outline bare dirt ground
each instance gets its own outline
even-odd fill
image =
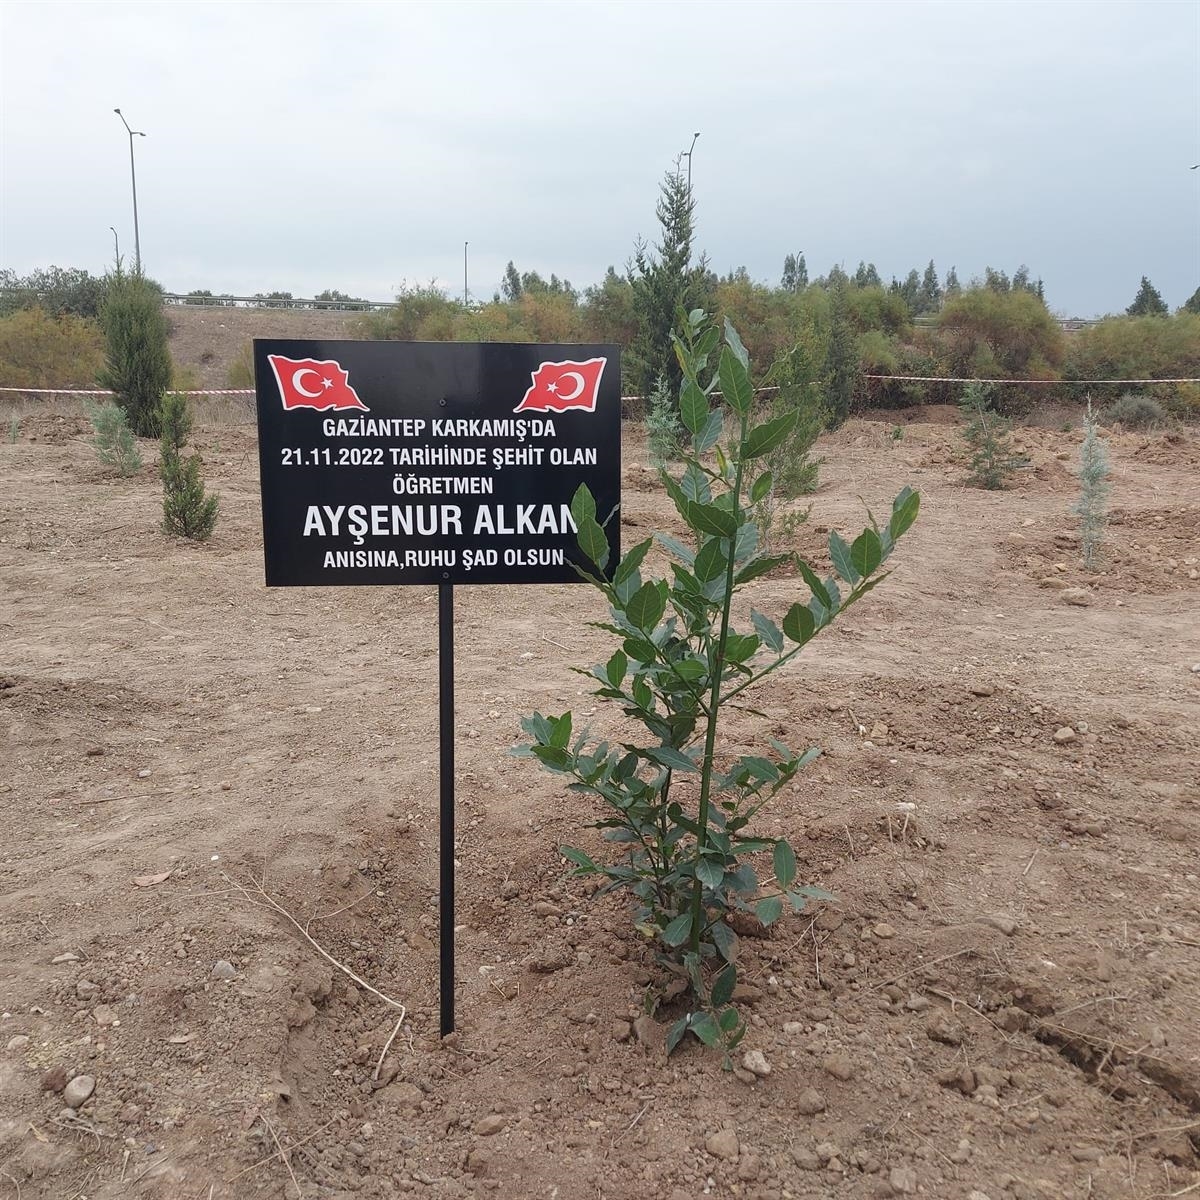
[[[695,1043],[664,1059],[661,1024],[636,1020],[663,982],[618,898],[590,899],[555,852],[568,839],[598,851],[586,806],[530,763],[510,757],[520,713],[574,708],[602,731],[613,722],[570,671],[609,654],[595,597],[582,586],[458,590],[459,1035],[437,1040],[435,597],[432,589],[265,590],[262,579],[256,452],[246,409],[202,409],[197,439],[223,513],[212,543],[199,548],[165,539],[154,465],[123,481],[98,466],[78,414],[25,408],[17,441],[0,447],[0,1198],[519,1197],[571,1200],[827,1197],[1167,1197],[1198,1193],[1200,1132],[1200,506],[1196,434],[1109,437],[1115,468],[1109,567],[1097,577],[1080,571],[1068,510],[1078,435],[1022,430],[1032,467],[1006,495],[964,488],[952,426],[911,422],[893,445],[888,425],[857,420],[823,443],[823,484],[796,544],[820,562],[823,529],[861,527],[863,500],[879,512],[905,482],[922,489],[923,514],[900,548],[895,574],[756,697],[769,719],[737,714],[730,748],[776,732],[826,751],[761,823],[796,840],[804,876],[841,900],[743,941],[750,1047],[766,1054],[771,1075],[747,1084]],[[629,536],[673,523],[630,431],[623,519]],[[267,894],[359,979],[407,1006],[408,1020],[383,1055],[398,1013],[340,972],[264,899]],[[753,585],[757,608],[782,611],[797,586],[773,577]]]

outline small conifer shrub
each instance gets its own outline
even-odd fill
[[[193,422],[184,395],[177,393],[167,393],[163,399],[161,410],[161,445],[160,474],[163,484],[163,529],[167,534],[202,541],[210,536],[215,526],[219,501],[217,496],[206,496],[200,473],[201,460],[197,453],[185,458],[181,455]]]
[[[655,467],[660,467],[679,458],[685,432],[679,417],[677,403],[666,374],[660,373],[649,399],[649,406],[645,421],[651,459]]]
[[[1110,470],[1106,447],[1098,435],[1098,425],[1089,399],[1085,421],[1079,473],[1081,494],[1072,509],[1080,518],[1081,543],[1083,566],[1090,571],[1097,570],[1104,530],[1107,522],[1107,502],[1110,489],[1109,478]]]
[[[989,390],[983,383],[972,382],[966,388],[959,407],[966,421],[962,434],[971,452],[968,481],[973,486],[994,490],[1002,489],[1014,471],[1028,465],[1028,459],[1014,453],[1011,446],[1011,421],[997,413],[991,406]]]
[[[115,467],[122,477],[128,477],[136,473],[142,467],[142,457],[129,426],[125,411],[116,403],[106,401],[99,403],[86,403],[86,410],[94,431],[93,443],[101,463]]]

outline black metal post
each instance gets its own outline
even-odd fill
[[[453,643],[453,583],[438,584],[439,661],[439,749],[440,845],[440,1034],[444,1037],[455,1030],[455,964],[454,941],[455,921],[454,906],[455,870],[454,779],[454,666]]]

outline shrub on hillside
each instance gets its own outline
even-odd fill
[[[0,386],[36,388],[92,388],[104,361],[103,335],[95,320],[67,315],[55,318],[39,307],[18,310],[0,318]]]

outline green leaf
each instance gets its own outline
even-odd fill
[[[708,418],[709,410],[708,401],[700,387],[693,380],[686,380],[682,387],[680,401],[680,415],[685,426],[693,436],[704,426]]]
[[[783,630],[789,639],[801,645],[805,644],[814,635],[816,624],[812,612],[805,606],[798,602],[790,608],[785,616],[782,624]]]
[[[645,638],[626,638],[623,643],[624,652],[633,660],[642,664],[650,664],[657,661],[658,653],[654,643]]]
[[[720,341],[720,331],[714,323],[707,327],[696,342],[694,349],[694,354],[697,359],[706,359],[712,352]]]
[[[724,869],[722,865],[712,858],[703,858],[696,866],[696,875],[704,885],[713,890],[720,885],[724,876]]]
[[[715,408],[710,414],[704,426],[694,439],[694,448],[697,453],[703,453],[712,447],[719,439],[723,430],[723,411]]]
[[[743,461],[762,456],[772,451],[785,442],[794,429],[799,416],[799,410],[793,410],[780,417],[760,425],[750,430],[741,457]]]
[[[704,1044],[710,1047],[715,1047],[721,1040],[721,1030],[712,1014],[706,1011],[692,1014],[689,1020],[689,1028]]]
[[[721,957],[728,962],[733,962],[736,954],[737,942],[736,934],[732,930],[723,920],[719,920],[708,929],[708,934]]]
[[[646,749],[645,754],[660,765],[673,770],[692,772],[698,769],[693,760],[677,748],[667,745]]]
[[[724,324],[725,339],[738,362],[744,367],[749,367],[749,358],[748,353],[739,335],[729,319],[725,317]]]
[[[837,901],[836,895],[824,889],[814,886],[803,886],[795,889],[795,893],[810,899],[822,901]]]
[[[710,996],[710,1002],[714,1008],[721,1008],[730,1002],[737,980],[736,966],[732,963],[727,965],[717,976],[714,981]]]
[[[893,540],[898,539],[909,529],[916,519],[919,511],[920,495],[906,486],[897,496],[894,501],[892,514],[888,527]]]
[[[650,632],[657,626],[664,613],[666,604],[666,584],[654,581],[648,581],[629,600],[625,609],[625,615],[632,626],[644,632]]]
[[[694,656],[673,661],[670,667],[670,673],[681,679],[691,682],[695,682],[705,676],[708,672],[707,664]],[[667,675],[666,670],[662,674]]]
[[[653,696],[650,688],[643,677],[639,676],[634,679],[631,690],[633,698],[639,708],[648,712],[652,709]]]
[[[761,474],[753,483],[750,494],[750,504],[756,504],[769,494],[773,485],[773,475],[769,470]]]
[[[738,1012],[735,1008],[726,1008],[720,1015],[719,1020],[719,1024],[722,1031],[726,1034],[732,1033],[738,1026],[740,1019]]]
[[[720,385],[725,401],[733,410],[742,415],[748,413],[753,403],[754,393],[747,366],[738,360],[731,347],[727,345],[722,351],[719,363],[718,374]]]
[[[668,552],[689,566],[693,564],[695,556],[692,551],[671,535],[656,533],[655,538]]]
[[[688,940],[691,930],[691,912],[685,912],[673,919],[663,930],[661,935],[662,939],[668,946],[675,947],[681,945]]]
[[[799,572],[815,598],[827,609],[832,608],[832,600],[828,591],[816,573],[805,560],[797,558],[796,563]]]
[[[653,539],[649,538],[631,548],[621,560],[614,572],[613,579],[614,584],[619,584],[633,576],[638,570],[653,543]]]
[[[783,648],[784,642],[782,632],[774,621],[752,608],[751,613],[751,621],[763,644],[775,653],[779,653]]]
[[[596,517],[596,508],[594,498],[586,484],[581,483],[574,494],[570,506],[571,515],[577,527],[588,521],[594,521]]]
[[[735,562],[742,562],[756,551],[758,543],[759,531],[757,525],[752,522],[746,522],[739,527],[735,541],[735,549],[734,554]]]
[[[684,1016],[674,1023],[667,1034],[666,1043],[666,1051],[668,1055],[672,1053],[687,1032],[689,1020],[688,1016]]]
[[[626,654],[622,650],[617,650],[608,661],[605,669],[608,682],[614,688],[618,688],[623,681],[627,672],[628,662]]]
[[[592,858],[582,851],[566,845],[560,845],[558,848],[559,854],[570,862],[581,872],[585,873],[596,872],[599,868]]]
[[[708,474],[696,463],[691,461],[686,468],[680,480],[680,488],[687,500],[704,504],[712,502],[712,494]]]
[[[761,923],[768,927],[778,921],[783,912],[783,902],[779,896],[769,896],[759,901],[755,907],[755,913]]]
[[[793,556],[789,554],[770,556],[763,556],[754,559],[738,572],[734,582],[739,585],[753,579],[766,574],[784,564],[792,561]]]
[[[797,864],[794,852],[786,840],[781,839],[776,842],[773,857],[774,874],[778,883],[784,889],[789,888],[796,878]]]
[[[728,557],[723,539],[713,538],[705,543],[696,557],[694,569],[696,578],[703,582],[707,582],[724,574],[728,566]]]
[[[882,550],[879,535],[872,529],[864,529],[851,547],[851,560],[858,573],[863,577],[871,575],[882,561]]]
[[[568,711],[559,718],[552,720],[553,728],[549,745],[558,748],[564,748],[569,744],[572,727],[572,714]]]
[[[836,531],[829,534],[829,552],[835,570],[840,577],[852,586],[857,583],[861,576],[854,566],[851,550],[843,538]]]
[[[692,502],[688,504],[687,518],[689,523],[693,528],[712,535],[732,539],[737,534],[737,523],[735,515],[728,510],[713,504],[704,504]]]
[[[602,570],[607,566],[610,552],[608,540],[602,529],[595,520],[582,520],[575,518],[577,529],[577,540],[581,550],[587,558]]]
[[[761,643],[757,636],[748,634],[738,634],[730,632],[727,637],[725,658],[726,662],[738,664],[746,662],[758,651]]]

